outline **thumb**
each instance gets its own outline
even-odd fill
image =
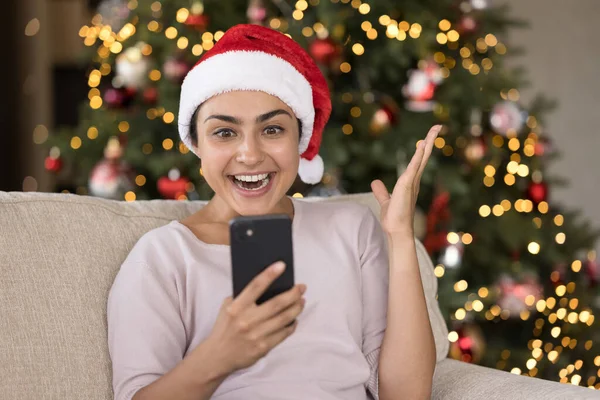
[[[384,205],[382,204],[391,198],[388,191],[384,184],[381,180],[375,180],[371,182],[371,188],[374,195],[380,205]]]

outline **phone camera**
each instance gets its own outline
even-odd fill
[[[247,236],[251,237],[253,234],[253,230],[251,229],[247,229],[246,233],[247,235]]]

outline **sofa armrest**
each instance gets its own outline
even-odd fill
[[[525,400],[582,399],[600,399],[600,391],[582,387],[529,377],[522,376],[506,372],[447,358],[437,363],[433,380],[432,399],[454,400],[477,399],[494,400],[498,399]]]

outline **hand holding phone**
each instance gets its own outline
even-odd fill
[[[209,348],[213,349],[219,360],[223,365],[219,368],[231,373],[239,369],[246,368],[252,365],[294,332],[297,325],[297,316],[302,312],[305,302],[302,296],[306,289],[305,284],[299,284],[259,305],[257,301],[273,283],[278,278],[282,275],[286,267],[283,262],[277,262],[265,269],[253,279],[249,283],[235,299],[231,296],[227,297],[221,307],[212,331],[207,340],[210,344]]]

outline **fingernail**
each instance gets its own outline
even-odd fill
[[[304,284],[300,285],[300,289],[302,295],[303,294],[306,292],[306,285],[302,285]]]
[[[273,270],[278,273],[282,272],[285,268],[285,266],[284,262],[280,261],[277,261],[273,266]]]

